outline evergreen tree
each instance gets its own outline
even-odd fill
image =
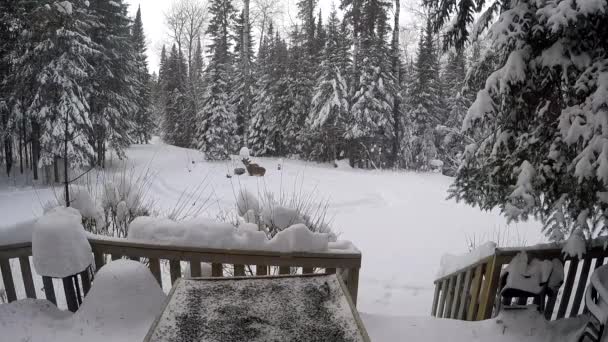
[[[167,143],[183,147],[188,147],[191,142],[188,137],[183,134],[186,125],[192,125],[192,121],[185,120],[183,113],[187,110],[188,99],[186,96],[186,82],[187,76],[186,71],[187,69],[185,60],[174,44],[169,55],[166,59],[164,65],[161,65],[160,76],[163,83],[166,95],[166,100],[164,124],[164,138]]]
[[[308,121],[308,125],[311,132],[309,139],[313,145],[311,155],[313,159],[322,161],[335,160],[344,151],[345,145],[344,137],[347,125],[349,108],[349,93],[347,81],[348,69],[350,65],[350,46],[346,32],[340,28],[340,22],[337,16],[337,12],[334,8],[330,14],[327,30],[327,36],[322,58],[319,75],[313,91],[313,96]]]
[[[28,25],[27,15],[31,10],[32,2],[18,1],[5,1],[0,4],[0,145],[2,149],[2,156],[0,160],[6,166],[6,173],[10,176],[15,156],[13,155],[14,139],[15,133],[20,132],[18,138],[20,147],[25,133],[23,122],[28,121],[20,106],[16,106],[12,104],[21,104],[21,98],[15,99],[13,90],[18,87],[25,92],[25,87],[19,87],[20,84],[25,84],[34,76],[30,73],[25,73],[15,68],[17,58],[30,42],[28,37],[19,33],[25,32]],[[20,152],[19,159],[23,171],[23,159]],[[23,78],[15,77],[18,72]]]
[[[360,63],[359,69],[354,71],[358,80],[351,102],[351,109],[353,117],[353,122],[346,136],[358,150],[352,152],[351,158],[360,160],[367,166],[382,167],[388,166],[394,130],[392,110],[395,96],[399,96],[399,87],[392,72],[391,57],[391,52],[386,40],[388,28],[387,21],[387,11],[390,4],[385,1],[369,1],[362,4],[361,19],[367,24],[360,29],[358,56]]]
[[[210,61],[205,73],[205,90],[203,95],[201,110],[198,114],[200,125],[197,132],[198,146],[205,154],[208,160],[225,160],[229,158],[231,152],[236,149],[236,120],[235,107],[233,103],[231,78],[233,57],[231,51],[231,29],[234,25],[236,11],[230,0],[213,0],[210,5],[211,20],[207,32],[210,36],[211,42],[209,49]]]
[[[90,100],[93,128],[89,135],[90,144],[95,148],[97,159],[97,165],[103,166],[107,146],[115,151],[120,159],[125,157],[124,151],[132,142],[131,134],[134,128],[134,121],[139,105],[144,103],[148,100],[138,98],[142,95],[136,91],[140,85],[136,52],[134,48],[130,34],[130,20],[127,15],[127,6],[122,0],[111,2],[103,0],[94,0],[90,2],[90,7],[96,15],[101,24],[92,31],[92,38],[100,47],[100,52],[95,61],[95,80]]]
[[[66,167],[74,167],[90,165],[94,159],[93,149],[88,140],[89,134],[92,130],[91,114],[88,100],[92,92],[91,80],[95,71],[92,62],[100,53],[101,47],[89,39],[90,28],[100,25],[83,1],[62,2],[42,1],[28,14],[30,21],[28,37],[28,48],[14,66],[14,76],[23,81],[16,83],[12,97],[14,102],[23,113],[43,128],[40,138],[40,161],[44,166],[53,163],[57,157],[63,158]],[[67,171],[65,182],[67,187]]]
[[[420,170],[424,170],[428,169],[430,160],[437,158],[437,150],[435,143],[434,131],[436,126],[446,121],[444,115],[445,112],[441,102],[441,86],[439,76],[439,67],[438,54],[434,42],[434,37],[430,20],[427,20],[427,24],[422,33],[418,48],[418,52],[415,64],[415,77],[410,95],[410,112],[409,116],[413,126],[412,139],[412,161],[413,167]]]
[[[287,84],[286,69],[286,62],[288,53],[286,44],[279,36],[274,34],[273,26],[271,22],[260,49],[257,60],[256,83],[254,87],[254,102],[252,108],[252,116],[249,127],[248,145],[255,155],[276,155],[282,152],[282,128],[279,119],[284,107],[280,100],[285,99],[283,95],[286,91]]]
[[[568,7],[568,11],[563,11],[563,2],[494,1],[489,4],[476,27],[482,27],[494,13],[501,13],[489,33],[493,40],[491,50],[498,55],[498,67],[488,78],[467,113],[462,127],[477,139],[465,149],[463,161],[451,190],[452,196],[487,210],[499,207],[508,218],[514,220],[536,216],[545,224],[545,231],[551,240],[561,240],[579,229],[587,238],[606,234],[608,169],[608,147],[605,120],[608,103],[608,67],[606,59],[608,27],[605,23],[608,15],[601,7],[591,6]],[[455,5],[456,19],[452,25],[455,39],[447,41],[457,46],[467,37],[473,17],[461,14],[481,9],[464,0]],[[439,30],[451,11],[439,12],[435,25]],[[438,6],[440,1],[430,1],[429,5]]]
[[[278,104],[279,108],[275,110],[279,124],[282,128],[278,152],[279,155],[298,154],[304,150],[304,144],[306,141],[306,132],[304,131],[306,119],[310,110],[310,104],[312,97],[312,92],[314,83],[313,56],[308,53],[310,46],[314,46],[314,41],[309,43],[306,35],[302,33],[297,24],[291,34],[291,44],[284,62],[286,65],[286,74],[281,74],[278,82],[283,84],[279,90]],[[285,92],[280,90],[285,88]]]
[[[154,129],[154,122],[152,118],[152,111],[150,107],[151,103],[151,85],[146,56],[146,47],[145,38],[141,16],[141,9],[139,6],[131,30],[132,45],[135,53],[136,73],[137,84],[135,92],[137,96],[137,110],[135,114],[133,138],[140,143],[147,143],[151,138],[150,134]]]
[[[444,96],[446,96],[446,120],[438,125],[436,131],[436,143],[439,159],[444,162],[443,170],[444,174],[454,176],[460,164],[459,158],[464,150],[464,145],[468,139],[460,130],[463,121],[470,102],[464,93],[464,81],[466,77],[466,71],[465,58],[463,50],[458,51],[451,51],[448,55],[448,61],[442,76],[443,84],[445,87]]]
[[[244,143],[247,141],[246,136],[251,116],[251,110],[253,99],[254,76],[253,71],[253,43],[251,31],[251,23],[245,23],[245,10],[242,11],[236,23],[237,41],[235,48],[236,54],[235,58],[234,93],[234,103],[236,107],[237,125],[237,134],[241,140],[240,143]]]

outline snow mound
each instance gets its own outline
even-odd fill
[[[554,321],[548,321],[534,308],[529,308],[522,310],[502,311],[496,318],[475,322],[419,316],[415,317],[405,317],[377,315],[362,313],[361,316],[372,341],[386,342],[390,341],[459,342],[530,342],[553,341],[578,341],[581,330],[588,321],[587,315]]]
[[[312,232],[303,224],[297,224],[277,233],[269,243],[270,249],[282,252],[313,252],[317,251],[321,252],[327,250],[329,240],[327,235]]]
[[[166,297],[146,266],[138,262],[127,260],[119,260],[111,262],[100,269],[96,276],[91,289],[80,308],[75,314],[60,310],[53,304],[46,300],[24,299],[0,306],[0,322],[2,334],[1,341],[57,342],[72,341],[103,342],[109,341],[120,342],[142,341],[155,317],[161,310]]]
[[[546,260],[532,259],[530,262],[526,252],[521,252],[516,255],[505,269],[500,273],[507,274],[507,279],[505,289],[515,289],[537,294],[540,293],[543,287],[541,284],[547,283],[550,289],[557,291],[563,282],[564,276],[564,271],[562,263],[558,259],[550,260]]]
[[[274,227],[280,230],[282,230],[293,225],[305,223],[304,219],[302,217],[297,210],[277,205],[272,205],[264,209],[261,214],[261,220],[268,226]]]
[[[184,246],[192,246],[205,248],[254,250],[284,252],[349,252],[358,253],[357,249],[348,241],[331,241],[335,239],[330,234],[313,232],[302,224],[296,224],[288,227],[277,234],[269,240],[264,232],[259,231],[252,225],[246,225],[243,230],[226,223],[220,223],[206,219],[196,219],[180,222],[176,222],[171,220],[148,217],[138,217],[130,225],[127,239],[140,240],[152,243],[170,244]]]
[[[11,225],[0,227],[0,240],[3,245],[17,244],[20,243],[31,242],[32,238],[32,235],[36,221],[37,220],[29,220]]]
[[[251,211],[255,214],[260,214],[260,205],[258,200],[256,196],[247,190],[245,189],[241,189],[237,197],[237,201],[236,202],[239,216],[245,216],[245,214]],[[246,221],[249,222],[251,221]]]
[[[495,242],[487,242],[466,254],[455,256],[457,255],[446,254],[441,257],[440,266],[439,270],[436,276],[437,279],[441,278],[447,275],[462,269],[474,263],[492,255],[493,255],[497,246]]]
[[[349,159],[345,159],[339,160],[335,159],[337,160],[334,160],[334,167],[340,169],[352,169],[352,167]]]
[[[70,207],[78,210],[83,217],[93,219],[103,216],[103,212],[101,208],[95,204],[95,201],[86,188],[81,186],[71,186],[69,192],[70,190]],[[65,205],[65,193],[62,197],[62,205]]]
[[[57,207],[49,211],[36,222],[32,237],[32,243],[33,261],[36,272],[40,275],[61,278],[80,273],[92,264],[93,258],[92,251],[82,224],[82,218],[79,212],[75,208]]]
[[[250,158],[250,152],[248,148],[246,147],[242,147],[239,152],[239,155],[241,159],[246,159]]]
[[[146,266],[137,261],[125,260],[115,260],[102,267],[96,275],[92,288],[85,298],[81,307],[76,313],[74,317],[80,324],[87,325],[105,326],[105,330],[110,330],[114,327],[120,327],[124,330],[131,329],[138,329],[143,337],[147,328],[152,321],[156,314],[160,312],[165,296],[157,282]]]

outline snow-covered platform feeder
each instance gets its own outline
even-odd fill
[[[215,278],[180,279],[171,290],[166,306],[150,329],[144,341],[149,342],[184,341],[316,341],[350,342],[370,341],[346,287],[340,278],[336,274],[321,275]]]

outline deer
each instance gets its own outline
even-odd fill
[[[266,169],[262,167],[255,163],[251,163],[249,159],[250,158],[244,158],[242,161],[246,168],[246,169],[250,176],[261,176],[263,177],[265,175]]]

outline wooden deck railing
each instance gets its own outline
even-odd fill
[[[473,321],[491,318],[495,312],[495,305],[501,272],[519,252],[526,251],[529,257],[544,260],[560,259],[564,264],[564,283],[560,289],[557,297],[549,298],[545,306],[544,314],[547,319],[558,319],[577,316],[583,312],[584,306],[583,300],[585,290],[589,282],[590,276],[593,270],[603,265],[608,253],[604,248],[602,243],[598,243],[588,250],[582,259],[566,257],[561,253],[562,247],[555,244],[551,244],[528,248],[497,248],[494,254],[479,261],[435,280],[435,288],[431,315],[440,318],[448,318]],[[531,298],[512,298],[519,304],[527,304]]]
[[[352,299],[356,305],[358,291],[359,271],[361,264],[361,253],[288,253],[261,251],[226,250],[134,242],[118,239],[89,239],[94,255],[94,270],[98,269],[110,260],[125,258],[140,261],[148,265],[151,272],[162,287],[169,288],[182,274],[183,268],[189,266],[192,278],[201,276],[201,263],[211,264],[213,277],[250,275],[255,276],[269,275],[274,273],[283,274],[338,273],[343,277]],[[42,282],[42,278],[35,273],[31,264],[32,247],[30,242],[12,245],[0,246],[0,272],[8,301],[26,298],[67,298],[69,295],[53,289],[62,287],[61,280],[55,280],[55,285]],[[85,294],[88,290],[88,279],[81,279],[79,284]],[[164,273],[168,273],[168,277],[163,278]],[[15,286],[21,282],[23,286]],[[168,272],[162,271],[168,268]]]

